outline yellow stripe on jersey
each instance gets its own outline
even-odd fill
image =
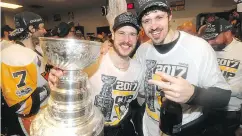
[[[115,105],[114,108],[116,112],[117,116],[120,121],[121,117],[119,106]]]
[[[33,63],[31,63],[25,66],[11,66],[4,63],[1,63],[1,68],[2,66],[1,73],[1,79],[2,89],[3,95],[9,107],[10,107],[28,98],[36,88],[37,86],[37,69],[35,64]]]
[[[132,95],[137,92],[133,91],[123,91],[117,90],[113,90],[113,95],[122,96],[127,96]]]
[[[219,66],[220,68],[220,70],[229,72],[233,73],[236,73],[237,71],[237,69],[224,66]]]
[[[146,111],[148,115],[149,116],[154,119],[154,120],[159,121],[159,117],[156,112],[149,111],[151,110],[149,109],[147,103],[146,105]]]
[[[157,98],[158,103],[161,107],[162,103],[162,97],[158,95]]]
[[[112,122],[105,122],[105,125],[113,126],[119,124],[120,120],[118,119]]]

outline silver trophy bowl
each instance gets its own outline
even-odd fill
[[[104,119],[102,114],[93,104],[93,98],[94,98],[91,87],[88,83],[88,75],[81,70],[94,62],[98,58],[100,51],[101,43],[97,42],[88,41],[82,40],[68,39],[64,39],[46,38],[40,37],[40,45],[44,53],[44,57],[48,63],[60,69],[64,70],[64,74],[59,80],[57,84],[57,88],[51,91],[50,98],[49,96],[47,107],[42,110],[31,123],[30,132],[30,136],[98,136],[103,136]]]
[[[102,43],[98,42],[83,40],[69,39],[53,38],[49,38],[41,37],[40,40],[40,45],[42,49],[44,54],[44,58],[46,59],[48,63],[59,68],[63,70],[80,70],[86,67],[98,58],[100,51],[101,44]]]

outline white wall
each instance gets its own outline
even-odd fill
[[[96,27],[108,26],[108,21],[107,23],[106,17],[102,16],[101,13],[101,8],[92,8],[94,9],[83,10],[79,10],[73,11],[74,13],[74,18],[73,22],[74,22],[76,26],[79,22],[79,25],[84,26],[85,35],[87,33],[95,33],[96,35]],[[53,14],[49,14],[48,18],[48,22],[46,22],[46,27],[49,28],[53,28],[53,27],[58,25],[59,23],[63,21],[64,22],[68,22],[71,20],[68,20],[68,11],[66,12],[62,12],[58,13],[61,14],[61,21],[53,21]]]
[[[185,10],[183,11],[179,11],[173,12],[173,19],[171,23],[172,28],[177,28],[177,26],[188,20],[192,20],[195,24],[195,18],[199,13],[206,12],[220,12],[228,10],[233,8],[236,6],[216,7],[212,7],[213,1],[215,0],[185,0],[185,5],[186,3]],[[85,9],[81,9],[73,11],[75,17],[74,21],[76,26],[78,23],[84,27],[85,34],[89,32],[91,33],[95,33],[96,35],[96,27],[106,26],[109,24],[108,23],[105,17],[101,16],[101,9],[99,8],[87,8]],[[53,13],[48,13],[48,15],[42,15],[45,20],[48,20],[46,21],[45,25],[47,29],[52,28],[60,23],[60,21],[57,22],[53,21],[53,15],[57,13],[57,12]],[[4,15],[6,24],[8,24],[12,27],[14,27],[13,18],[14,14],[6,12]],[[59,14],[61,14],[61,21],[68,22],[68,11],[62,12],[64,11],[60,11]],[[222,3],[223,2],[227,1],[229,0],[217,0]],[[132,2],[132,0],[127,0],[128,2]]]
[[[183,11],[179,11],[173,12],[173,19],[171,23],[172,28],[176,29],[178,25],[179,25],[186,21],[190,20],[195,23],[196,16],[200,13],[207,12],[221,12],[229,10],[235,7],[236,6],[234,6],[214,7],[212,6],[213,2],[213,0],[185,0],[185,10]],[[101,9],[99,8],[92,8],[94,9],[84,10],[80,10],[74,11],[75,18],[74,22],[77,24],[78,23],[83,26],[84,26],[85,32],[85,33],[89,32],[93,32],[96,33],[96,27],[102,26],[106,26],[109,24],[108,23],[105,17],[101,16]],[[48,27],[52,27],[58,24],[60,22],[53,22],[53,15],[49,15],[48,18],[49,18]],[[62,17],[62,21],[64,21],[68,22],[68,19],[67,12],[63,12],[61,15]],[[227,1],[229,0],[220,0],[218,1],[222,3]],[[127,0],[127,2],[132,2],[132,0]]]
[[[233,5],[221,7],[213,7],[213,0],[185,0],[185,10],[183,11],[179,11],[173,12],[173,19],[171,23],[172,28],[175,28],[176,30],[177,26],[178,26],[186,21],[190,20],[195,24],[196,24],[196,20],[195,22],[196,17],[199,13],[216,12],[221,12],[229,10],[236,7],[237,6],[231,6]],[[228,0],[216,0],[219,2],[224,3],[226,2],[226,4]],[[230,0],[232,1],[234,0]],[[224,5],[226,5],[225,3]]]
[[[7,26],[8,24],[11,28],[15,28],[14,19],[13,20],[15,13],[13,12],[8,12],[4,11],[3,13],[3,17],[4,21],[3,21]]]

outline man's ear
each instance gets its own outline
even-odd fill
[[[4,30],[4,35],[3,36],[5,36],[5,35],[8,36],[9,34],[9,32],[5,31]]]
[[[172,19],[172,14],[170,14],[169,17],[169,23]]]
[[[33,27],[31,24],[28,28],[31,33],[34,33],[36,31],[34,27]]]
[[[112,38],[110,39],[114,40],[114,31],[112,34]]]
[[[141,37],[141,31],[138,31],[137,38],[138,41],[139,37]]]

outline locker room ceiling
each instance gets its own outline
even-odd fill
[[[106,0],[0,0],[3,2],[8,2],[10,3],[22,5],[24,7],[14,10],[13,9],[1,8],[1,10],[5,11],[9,11],[17,13],[17,12],[26,11],[33,11],[37,13],[42,13],[44,14],[49,12],[49,13],[65,11],[69,10],[72,11],[79,9],[86,9],[96,7],[100,7],[106,4]]]

